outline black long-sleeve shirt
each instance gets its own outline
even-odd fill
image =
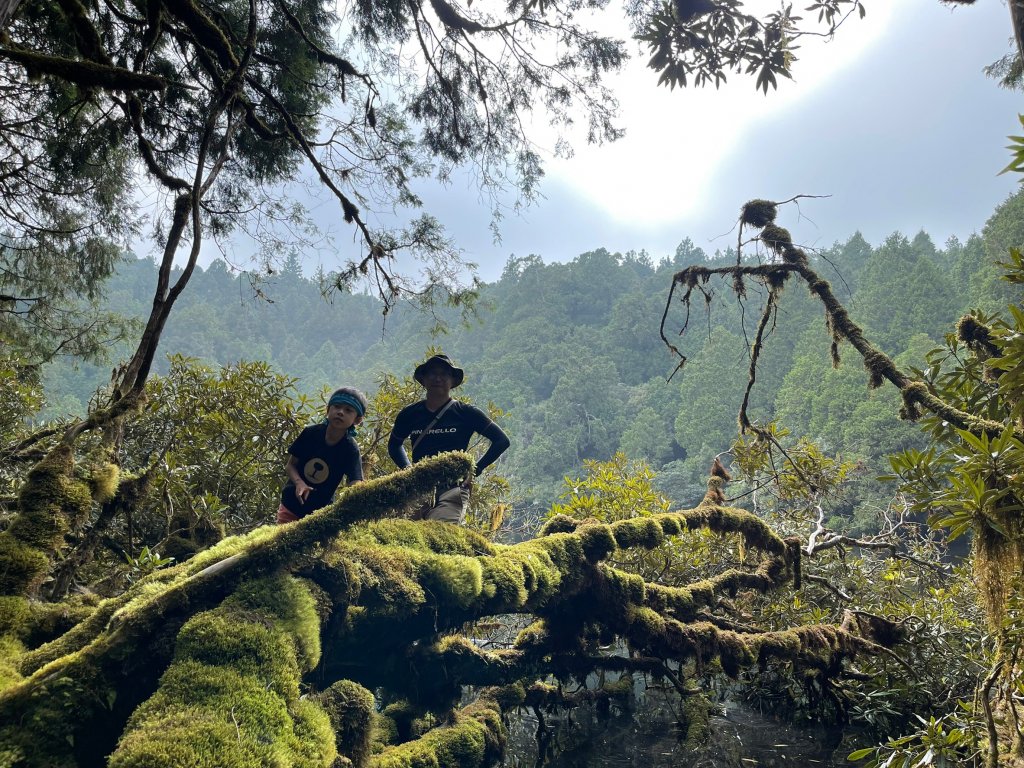
[[[455,400],[441,418],[417,444],[412,456],[412,462],[447,451],[467,451],[473,433],[480,434],[490,442],[488,449],[476,465],[475,474],[478,475],[498,458],[510,445],[509,439],[502,429],[495,424],[480,408]],[[409,437],[414,443],[438,412],[428,410],[425,400],[406,407],[398,414],[388,442],[388,453],[399,468],[408,467],[411,463],[403,444]]]

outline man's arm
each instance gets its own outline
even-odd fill
[[[478,476],[489,466],[497,460],[510,446],[510,440],[504,431],[494,422],[491,422],[479,433],[485,438],[491,442],[487,450],[476,465],[475,474]]]
[[[411,462],[404,448],[404,442],[412,430],[406,426],[407,419],[403,419],[404,411],[399,413],[391,432],[388,441],[387,450],[390,457],[399,469],[403,469],[410,466]]]

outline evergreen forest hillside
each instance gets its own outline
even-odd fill
[[[702,494],[708,464],[714,456],[728,450],[736,435],[736,413],[747,381],[748,347],[761,302],[754,293],[741,305],[732,296],[691,313],[688,332],[673,341],[689,360],[681,370],[657,332],[673,273],[689,264],[727,265],[736,261],[734,250],[709,254],[685,238],[670,257],[655,258],[645,252],[613,253],[598,248],[564,263],[547,263],[540,255],[509,259],[499,280],[482,286],[476,316],[464,323],[456,310],[438,310],[449,333],[432,337],[435,318],[401,303],[385,317],[378,299],[358,292],[322,297],[320,281],[303,273],[301,260],[293,254],[280,272],[255,280],[216,261],[194,276],[164,334],[156,372],[167,373],[169,353],[189,356],[213,368],[242,361],[265,360],[278,372],[298,379],[298,390],[313,395],[325,388],[350,383],[372,393],[384,372],[406,377],[431,344],[440,346],[468,370],[463,392],[477,403],[489,401],[505,412],[501,422],[514,442],[500,469],[510,479],[517,506],[547,508],[561,491],[563,478],[579,473],[585,459],[607,460],[617,452],[646,461],[656,473],[656,487],[677,504],[691,502]],[[999,281],[996,262],[1024,239],[1024,195],[1017,193],[996,209],[977,235],[939,245],[924,231],[912,236],[896,233],[876,245],[855,234],[812,257],[856,320],[898,363],[917,368],[968,308],[991,312],[1014,301],[1014,286]],[[854,528],[866,528],[892,491],[872,479],[888,469],[886,455],[923,443],[921,432],[898,418],[898,394],[888,388],[868,391],[865,372],[855,358],[833,370],[820,305],[800,286],[791,288],[765,345],[751,408],[759,421],[775,420],[792,435],[808,435],[826,451],[856,462],[861,479],[829,512],[853,520]],[[107,382],[109,367],[57,361],[46,370],[47,411],[52,416],[83,412],[94,390]],[[108,309],[143,317],[157,268],[148,260],[129,260],[122,263],[106,287]],[[672,306],[666,327],[672,335],[684,320],[681,306]]]

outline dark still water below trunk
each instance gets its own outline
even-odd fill
[[[509,743],[504,768],[698,768],[780,768],[784,766],[807,766],[813,768],[849,768],[852,764],[845,760],[848,749],[838,749],[843,733],[841,729],[791,725],[734,703],[726,703],[710,720],[711,735],[708,744],[695,748],[685,743],[672,711],[659,707],[643,707],[630,712],[615,712],[603,715],[588,707],[574,709],[571,714],[543,715],[545,725],[538,739],[538,717],[532,712],[524,712],[520,718],[511,723]]]

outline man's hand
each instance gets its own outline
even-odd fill
[[[295,495],[301,503],[305,503],[313,489],[306,482],[299,478],[295,483]]]
[[[460,485],[461,488],[465,490],[471,490],[473,486],[474,477],[471,473],[466,479],[464,479]]]

